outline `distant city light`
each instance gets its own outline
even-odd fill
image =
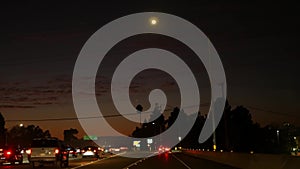
[[[217,148],[217,145],[215,143],[213,146],[213,147],[214,152]]]
[[[23,127],[25,125],[21,123],[21,124],[18,125],[21,127]]]

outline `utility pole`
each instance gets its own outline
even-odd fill
[[[212,116],[212,123],[213,127],[212,125],[214,131],[213,134],[213,150],[215,151],[217,149],[216,138],[216,132],[215,128],[216,130],[215,121],[214,115],[215,111],[213,109],[212,112],[210,112]],[[209,68],[208,66],[209,72],[212,68],[211,63],[211,53],[209,39],[207,39],[208,54],[209,58],[208,57],[209,61],[208,59],[209,63]]]
[[[214,109],[212,112],[212,123],[214,132],[213,133],[213,151],[216,151],[217,147],[216,138],[216,129],[215,124],[214,113]]]
[[[140,115],[140,127],[142,127],[141,116],[141,115],[143,108],[139,103],[136,107],[137,113],[141,114]]]
[[[5,146],[8,146],[8,133],[6,129],[5,132]]]

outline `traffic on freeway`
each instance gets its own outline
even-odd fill
[[[0,30],[0,169],[50,169],[54,168],[77,169],[160,169],[229,169],[233,168],[246,169],[300,169],[300,81],[299,74],[300,52],[299,48],[300,30],[299,18],[300,4],[287,1],[263,1],[179,0],[137,1],[28,1],[6,1],[0,4],[1,25]]]
[[[99,168],[104,169],[140,169],[138,168],[145,169],[162,168],[169,169],[167,168],[174,169],[193,169],[202,168],[213,169],[217,168],[220,169],[233,169],[235,168],[230,166],[218,163],[203,159],[198,158],[179,152],[174,153],[166,152],[159,155],[147,158],[128,158],[110,154],[109,155],[105,155],[100,158],[95,158],[91,157],[85,158],[80,157],[74,158],[69,158],[69,164],[67,168],[72,169],[76,169],[80,168],[85,169],[95,169]],[[0,167],[2,169],[32,169],[32,165],[27,162],[20,164],[5,164]],[[40,165],[35,168],[46,168],[44,169],[60,168],[60,166],[54,166],[50,163]],[[122,152],[125,153],[131,153],[129,152]]]

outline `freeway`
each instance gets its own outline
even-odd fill
[[[69,169],[100,169],[98,168],[105,169],[151,169],[155,168],[174,169],[197,169],[201,168],[210,169],[234,169],[233,167],[227,166],[222,164],[191,156],[181,153],[166,153],[147,158],[140,159],[132,158],[127,158],[116,155],[101,159],[88,158],[71,160],[70,163]],[[32,169],[32,166],[28,164],[22,164],[20,165],[8,165],[0,166],[0,169]],[[50,165],[46,165],[38,168],[47,169],[57,168],[59,167],[54,167]]]

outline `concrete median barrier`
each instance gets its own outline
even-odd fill
[[[196,157],[197,157],[209,160],[220,163],[239,168],[244,169],[299,169],[300,167],[300,157],[287,155],[281,155],[265,154],[247,153],[225,152],[194,150],[184,150],[183,153]]]

